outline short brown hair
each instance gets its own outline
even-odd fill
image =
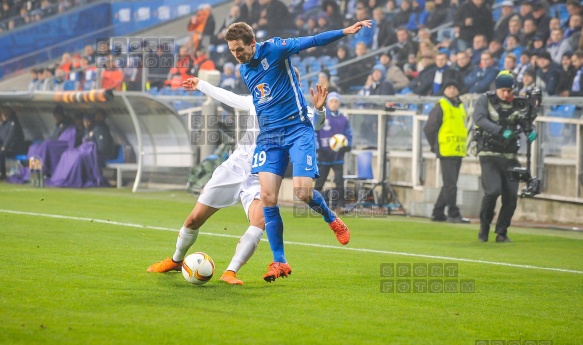
[[[513,53],[508,53],[505,58],[509,58],[513,60],[515,63],[517,60],[517,58],[515,54]]]
[[[243,22],[238,22],[230,25],[227,29],[225,36],[225,41],[235,41],[241,39],[244,44],[248,45],[252,43],[255,38],[253,30],[247,23]]]

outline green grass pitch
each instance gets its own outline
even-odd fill
[[[341,246],[321,218],[295,218],[292,208],[281,208],[285,225],[286,255],[293,269],[291,277],[268,284],[261,279],[272,258],[268,243],[262,240],[255,255],[238,273],[245,286],[228,286],[217,279],[230,261],[238,240],[248,225],[240,205],[221,210],[205,225],[190,252],[203,251],[212,257],[216,265],[215,276],[204,287],[187,284],[179,272],[164,274],[146,273],[147,266],[173,254],[178,229],[194,205],[196,198],[182,191],[132,193],[128,190],[104,189],[76,190],[56,189],[0,184],[0,344],[494,344],[493,340],[519,340],[518,344],[549,344],[583,344],[583,233],[511,228],[509,234],[513,243],[477,242],[477,224],[464,225],[436,224],[426,220],[393,216],[386,218],[344,218],[353,233],[348,247]],[[423,277],[425,268],[456,272],[450,277]],[[408,268],[421,277],[406,277]]]

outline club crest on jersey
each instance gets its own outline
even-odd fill
[[[264,70],[267,70],[269,68],[269,64],[266,58],[265,58],[261,60],[261,64]]]
[[[270,85],[266,83],[262,83],[255,86],[254,91],[254,96],[259,99],[258,102],[260,104],[267,102],[273,98],[270,96],[271,90]]]

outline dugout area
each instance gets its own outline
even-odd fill
[[[147,94],[130,92],[120,93],[102,90],[89,96],[87,92],[73,92],[69,93],[36,91],[32,92],[0,92],[0,107],[10,107],[15,111],[24,131],[25,139],[29,142],[39,141],[48,138],[55,125],[52,113],[55,106],[60,103],[71,118],[101,109],[105,110],[107,114],[106,121],[119,148],[118,158],[107,165],[109,172],[112,176],[117,175],[118,183],[133,183],[132,190],[166,188],[170,185],[185,185],[188,173],[194,164],[194,150],[190,143],[190,135],[186,118],[180,115],[169,105]]]

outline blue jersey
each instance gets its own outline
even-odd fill
[[[315,36],[283,39],[279,38],[274,38],[265,42],[257,43],[255,53],[251,60],[241,66],[240,71],[243,80],[249,89],[253,98],[253,102],[257,112],[259,126],[262,131],[276,128],[280,128],[307,121],[307,103],[301,91],[289,57],[311,47],[325,45],[344,36],[341,29],[323,33]]]

